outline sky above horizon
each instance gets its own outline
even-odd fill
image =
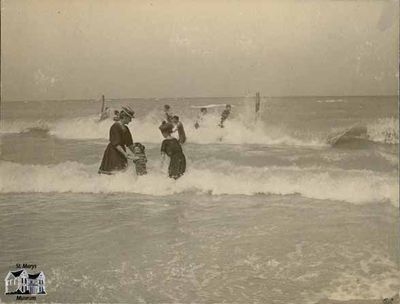
[[[3,0],[1,10],[1,74],[2,100],[75,99],[95,99],[104,93],[108,98],[217,96],[244,96],[259,91],[265,96],[338,95],[397,95],[398,71],[399,17],[398,0],[331,0],[207,1],[47,0]]]

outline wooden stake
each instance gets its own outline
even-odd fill
[[[260,104],[260,93],[258,92],[256,93],[255,108],[255,122],[256,124],[259,118]]]
[[[105,98],[103,94],[102,96],[102,100],[101,113],[103,113],[105,108]]]
[[[256,95],[255,110],[256,115],[259,111],[260,109],[260,93],[258,92],[257,91]]]

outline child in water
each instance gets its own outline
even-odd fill
[[[179,139],[178,140],[180,144],[184,144],[186,141],[186,136],[182,122],[179,121],[179,117],[175,115],[175,116],[172,117],[172,121],[171,121],[174,127],[173,132],[178,132]]]
[[[147,158],[145,154],[145,147],[140,143],[134,143],[133,150],[133,151],[135,158],[133,161],[135,165],[137,175],[139,176],[148,174],[147,173],[147,167],[146,169]]]
[[[120,117],[120,111],[116,110],[115,109],[114,114],[113,120],[115,121],[119,121],[120,119],[119,115]]]
[[[168,171],[169,173],[169,177],[172,178],[177,179],[183,175],[186,169],[186,159],[181,146],[177,139],[171,136],[173,129],[173,125],[170,123],[163,122],[159,128],[162,134],[165,139],[163,141],[161,147],[162,161],[163,163],[166,155],[170,158],[170,162]]]
[[[224,128],[224,125],[223,124],[225,120],[229,117],[231,109],[231,105],[227,104],[225,109],[224,110],[221,115],[221,120],[219,126],[222,128]]]

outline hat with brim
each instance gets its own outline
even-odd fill
[[[123,106],[121,112],[125,113],[125,114],[131,118],[134,118],[135,111],[134,113],[133,109],[128,106]]]

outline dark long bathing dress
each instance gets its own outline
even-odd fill
[[[165,153],[170,157],[169,172],[169,177],[176,179],[183,175],[186,169],[186,159],[183,153],[181,146],[176,138],[166,139],[162,142],[161,151]]]
[[[179,140],[178,140],[180,144],[184,144],[186,141],[186,135],[184,129],[183,124],[179,122],[177,126],[178,136],[179,136]]]
[[[127,166],[127,160],[116,148],[118,145],[122,147],[124,151],[126,151],[126,147],[132,145],[133,143],[131,132],[127,126],[123,126],[120,122],[116,122],[110,127],[109,141],[110,141],[104,153],[102,161],[98,172],[104,174],[112,174],[116,171],[124,170]]]

